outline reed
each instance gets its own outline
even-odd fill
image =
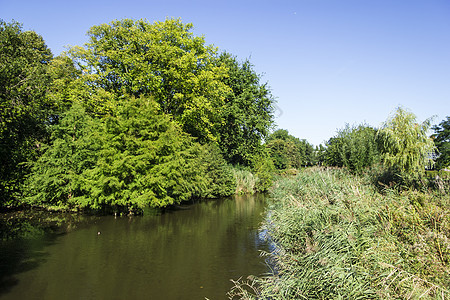
[[[242,194],[251,194],[255,193],[256,190],[257,178],[249,169],[243,167],[237,166],[230,166],[231,169],[236,182],[236,187],[235,194],[241,195]]]
[[[272,191],[269,213],[264,225],[276,249],[271,253],[265,253],[272,269],[271,274],[248,281],[235,281],[235,287],[229,294],[230,299],[384,299],[389,298],[412,299],[444,299],[450,297],[448,288],[450,281],[450,198],[448,194],[426,191],[400,191],[386,189],[382,192],[365,177],[352,175],[344,170],[312,168],[302,171],[294,178],[287,178],[277,181]],[[255,288],[255,293],[250,293],[253,289],[246,289],[245,297],[237,296],[240,284],[248,287],[251,282]]]

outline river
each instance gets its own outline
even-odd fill
[[[265,207],[264,194],[254,196],[239,196],[215,200],[210,200],[184,206],[180,209],[166,212],[162,214],[130,217],[84,217],[83,221],[76,225],[70,225],[64,232],[42,234],[37,237],[22,238],[2,242],[0,249],[1,254],[0,273],[0,299],[212,299],[227,299],[226,293],[232,286],[230,279],[236,279],[250,275],[260,275],[268,271],[263,259],[259,255],[261,250],[268,251],[268,244],[261,238],[259,228],[264,216]]]

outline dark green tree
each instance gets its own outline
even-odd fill
[[[204,190],[198,196],[205,198],[214,198],[228,196],[232,195],[236,189],[236,181],[233,176],[230,166],[228,166],[220,151],[219,147],[215,144],[206,144],[204,145],[196,144],[199,149],[196,165],[198,168],[198,172],[203,175],[203,177],[207,182]]]
[[[20,193],[19,186],[28,170],[23,163],[34,158],[40,141],[46,137],[46,125],[51,121],[49,117],[52,106],[47,100],[46,95],[51,79],[47,71],[52,58],[52,54],[45,44],[41,36],[32,31],[23,31],[21,25],[16,22],[7,23],[0,19],[0,162],[0,206],[13,205]]]
[[[450,168],[450,118],[448,115],[445,120],[444,120],[438,125],[433,126],[434,133],[432,136],[438,151],[438,156],[436,162],[436,169]]]
[[[222,123],[219,129],[219,144],[227,161],[233,164],[237,164],[248,166],[252,164],[253,156],[258,157],[261,153],[263,148],[262,142],[268,135],[273,123],[274,101],[269,89],[267,83],[260,83],[260,77],[255,72],[251,63],[247,60],[241,63],[229,53],[223,53],[218,57],[217,64],[228,69],[228,76],[221,80],[232,89],[227,95],[225,99],[225,104],[221,107],[220,112]]]
[[[282,170],[290,168],[294,168],[298,169],[303,166],[310,165],[314,162],[314,147],[305,140],[301,140],[289,134],[288,130],[280,129],[274,132],[268,137],[266,145],[268,149],[275,166],[278,170]]]

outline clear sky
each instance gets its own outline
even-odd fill
[[[183,22],[193,23],[195,35],[204,35],[208,44],[212,44],[237,56],[241,59],[249,58],[264,81],[268,83],[277,101],[276,122],[279,128],[287,129],[293,135],[317,145],[335,135],[338,128],[343,128],[347,122],[351,125],[364,123],[378,127],[399,104],[415,113],[420,121],[435,115],[435,124],[450,115],[450,0],[342,0],[248,1],[244,0],[212,1],[163,0],[157,1],[87,1],[83,0],[73,1],[0,0],[0,18],[8,22],[14,19],[22,23],[25,30],[34,30],[42,36],[55,55],[59,55],[66,45],[81,45],[87,42],[86,32],[92,26],[122,18],[145,19],[151,22],[162,21],[168,17],[181,18]]]

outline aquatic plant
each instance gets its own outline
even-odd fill
[[[342,169],[325,169],[314,168],[300,172],[295,178],[285,178],[277,182],[273,190],[269,216],[264,225],[276,246],[274,251],[264,254],[270,259],[272,272],[265,277],[235,282],[235,286],[229,294],[230,299],[330,299],[343,298],[347,299],[404,298],[444,299],[450,296],[448,285],[450,281],[450,220],[448,195],[436,192],[385,190],[382,194],[367,178],[353,175]],[[255,294],[248,286],[255,287]]]

